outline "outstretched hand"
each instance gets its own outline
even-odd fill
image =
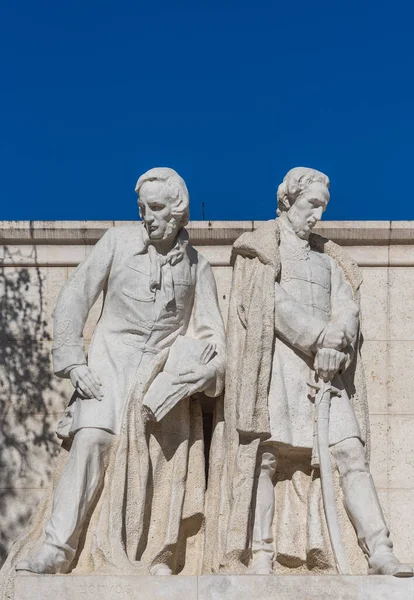
[[[209,364],[181,372],[178,377],[174,380],[174,384],[182,384],[186,383],[191,384],[190,388],[189,395],[195,394],[197,392],[201,392],[208,388],[214,381],[216,376],[216,369],[211,365],[207,365]]]
[[[103,399],[102,384],[97,374],[87,365],[79,365],[70,370],[70,377],[71,381],[77,392],[81,398],[86,399],[94,398],[100,401]]]

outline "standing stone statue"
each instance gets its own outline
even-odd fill
[[[363,370],[359,353],[361,338],[359,330],[359,287],[362,281],[358,268],[337,245],[311,232],[327,207],[330,198],[328,176],[313,169],[298,167],[288,172],[278,190],[278,217],[251,233],[245,233],[234,244],[235,260],[228,326],[228,369],[226,377],[225,413],[227,437],[224,445],[227,453],[224,475],[229,493],[220,510],[222,523],[221,542],[223,549],[221,565],[233,572],[242,572],[245,567],[258,574],[269,574],[280,567],[324,569],[331,563],[318,469],[311,469],[315,456],[315,385],[333,382],[329,417],[329,438],[326,445],[329,464],[328,443],[339,473],[345,508],[356,532],[359,544],[368,559],[369,573],[412,577],[412,567],[399,563],[392,551],[392,545],[366,457],[366,447],[369,432]]]
[[[65,440],[55,474],[55,486],[32,522],[32,531],[13,547],[3,572],[14,568],[39,573],[65,573],[74,568],[77,573],[151,574],[166,575],[182,571],[198,574],[202,556],[202,542],[197,543],[197,536],[202,536],[205,480],[202,416],[199,402],[189,396],[202,391],[214,398],[223,388],[225,364],[225,337],[213,273],[209,264],[189,243],[185,227],[189,217],[189,196],[184,180],[171,168],[154,168],[139,177],[136,188],[142,224],[115,227],[107,231],[61,291],[55,313],[53,358],[56,375],[71,378],[75,392],[57,432]],[[86,356],[82,333],[89,311],[103,290],[104,296],[103,309]],[[155,420],[143,406],[146,392],[157,381],[156,399],[173,398],[162,419]],[[158,380],[168,362],[179,364],[179,370]],[[196,363],[193,351],[196,344],[200,354],[210,359]],[[191,536],[191,549],[185,546]]]

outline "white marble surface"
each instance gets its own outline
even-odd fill
[[[413,579],[398,579],[390,577],[298,576],[251,576],[152,577],[78,576],[19,576],[16,580],[14,600],[107,600],[118,598],[124,600],[208,600],[411,600],[414,596]]]
[[[85,246],[86,258],[70,276],[54,282],[53,292],[61,286],[54,310],[53,345],[53,370],[57,377],[70,379],[75,390],[56,432],[63,440],[72,438],[70,450],[61,450],[54,471],[55,488],[48,490],[24,539],[17,541],[21,548],[9,557],[0,574],[0,594],[2,598],[1,578],[22,570],[34,573],[67,573],[76,553],[80,537],[86,536],[75,565],[83,574],[96,570],[95,552],[101,553],[118,574],[136,574],[135,562],[139,561],[142,574],[171,574],[176,562],[186,567],[190,564],[188,547],[181,541],[198,533],[204,508],[205,476],[201,411],[189,398],[200,391],[212,398],[220,395],[224,385],[225,359],[225,331],[217,297],[215,280],[210,264],[188,242],[189,195],[184,180],[172,169],[155,167],[140,177],[136,187],[141,224],[110,228],[94,246]],[[15,270],[13,283],[23,283],[16,291],[16,307],[8,306],[0,320],[7,333],[27,338],[24,322],[24,302],[40,297],[39,310],[43,318],[42,288],[44,277],[37,275],[36,286],[27,286],[27,272]],[[104,298],[101,317],[96,311],[91,319],[99,322],[85,333],[87,317],[104,289]],[[34,361],[28,355],[20,364],[21,387],[29,379],[24,373]],[[26,434],[17,412],[16,422],[8,425],[13,435]],[[186,573],[196,574],[201,555],[198,549],[194,553],[194,565]],[[124,530],[121,558],[114,532]],[[45,463],[51,444],[45,447],[38,464]],[[90,351],[86,353],[84,333],[92,337]],[[119,476],[135,469],[134,476],[117,482]],[[8,320],[15,310],[16,327],[8,327]],[[5,284],[2,301],[9,302],[9,292]],[[187,534],[185,527],[192,519],[197,522]],[[6,334],[6,372],[10,350]],[[134,525],[130,527],[129,509],[134,515]],[[37,417],[41,429],[44,420],[41,414]],[[50,336],[45,319],[44,334]],[[28,421],[27,426],[31,431],[35,424]],[[88,548],[89,535],[95,542]],[[41,440],[42,430],[34,435]],[[201,448],[196,457],[193,449]]]
[[[371,458],[371,467],[399,558],[414,565],[414,495],[412,438],[414,440],[414,392],[413,388],[414,324],[414,221],[336,221],[324,220],[316,226],[315,231],[343,245],[362,268],[364,280],[361,291],[364,338],[363,356],[367,375],[369,405],[374,439]],[[0,392],[0,401],[15,406],[7,415],[21,407],[30,408],[30,415],[21,418],[25,428],[24,435],[19,433],[13,441],[21,452],[18,462],[14,451],[9,462],[9,453],[2,452],[4,466],[0,475],[0,519],[3,525],[0,535],[0,563],[36,504],[49,480],[52,457],[36,467],[40,475],[38,481],[33,479],[32,457],[38,456],[39,464],[44,450],[52,451],[57,440],[52,433],[68,397],[70,382],[53,377],[49,356],[51,344],[40,331],[33,330],[33,339],[38,345],[29,346],[15,334],[6,343],[13,351],[13,357],[38,354],[42,362],[30,371],[32,383],[19,394],[20,386],[14,386],[12,394]],[[125,224],[111,221],[0,221],[0,262],[4,280],[10,281],[16,272],[24,272],[28,279],[24,294],[39,310],[33,310],[33,325],[40,313],[45,321],[46,332],[50,332],[58,292],[70,273],[108,228]],[[263,222],[241,221],[191,221],[188,226],[191,241],[213,266],[218,288],[220,306],[226,319],[231,278],[230,261],[231,244],[243,232],[258,228]],[[50,415],[53,422],[46,430],[47,444],[36,436],[36,429],[32,428],[33,415]],[[96,312],[90,316],[85,329],[85,340],[87,346],[100,310],[96,305]],[[393,470],[399,455],[406,465]],[[39,394],[36,381],[43,383],[43,391]],[[5,373],[0,364],[0,375]],[[404,478],[404,467],[408,476]]]

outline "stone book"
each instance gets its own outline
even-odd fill
[[[190,395],[192,384],[188,383],[180,383],[179,379],[181,375],[208,363],[215,353],[215,347],[207,341],[179,336],[171,347],[168,358],[162,373],[158,374],[150,386],[143,400],[143,405],[151,418],[158,422],[181,400]]]

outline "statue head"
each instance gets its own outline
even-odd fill
[[[277,213],[279,216],[285,211],[294,230],[298,236],[305,239],[309,237],[311,230],[320,219],[328,204],[330,197],[329,190],[330,182],[328,177],[321,172],[314,169],[303,167],[297,167],[292,169],[287,173],[279,187],[277,192],[278,206]]]
[[[138,195],[138,203],[140,216],[147,230],[150,240],[156,243],[174,239],[181,228],[188,224],[189,216],[189,194],[185,183],[175,170],[165,167],[158,167],[149,170],[139,177],[135,189]]]

